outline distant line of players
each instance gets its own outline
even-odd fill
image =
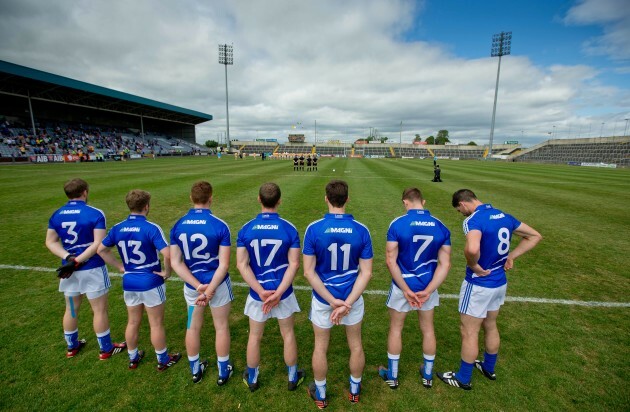
[[[306,171],[317,171],[318,162],[318,158],[316,154],[308,155],[305,158],[303,154],[295,154],[293,158],[293,171],[304,171],[304,165],[306,160]]]
[[[138,333],[143,314],[147,311],[159,372],[168,369],[181,359],[180,353],[168,353],[163,319],[166,297],[165,282],[174,270],[184,282],[184,296],[188,309],[186,347],[193,383],[201,382],[209,362],[200,358],[200,338],[205,306],[210,306],[214,325],[218,372],[217,385],[225,385],[235,370],[230,358],[230,329],[228,320],[233,296],[229,270],[232,238],[227,224],[211,213],[212,186],[203,180],[192,185],[190,197],[193,206],[171,229],[169,243],[158,225],[147,220],[152,195],[142,190],[130,190],[125,199],[131,215],[106,232],[104,212],[87,205],[89,190],[87,182],[75,178],[63,186],[69,201],[51,216],[45,242],[49,250],[64,261],[57,271],[67,303],[63,323],[68,359],[76,356],[87,342],[78,338],[78,312],[84,293],[92,306],[101,361],[127,349],[130,369],[137,369],[145,354],[138,347]],[[332,326],[344,324],[350,353],[349,402],[359,402],[365,360],[361,334],[364,305],[363,294],[372,276],[373,252],[369,229],[344,211],[349,200],[347,182],[332,179],[324,189],[328,213],[307,227],[301,251],[304,274],[312,289],[310,316],[315,338],[312,362],[314,380],[306,389],[320,410],[329,405],[326,394],[327,356]],[[461,288],[459,305],[462,339],[460,370],[435,374],[447,384],[470,390],[472,369],[476,368],[491,381],[497,379],[494,372],[499,346],[499,335],[496,320],[507,291],[506,270],[512,269],[514,260],[531,249],[542,239],[538,232],[508,214],[478,200],[473,192],[465,188],[453,193],[452,206],[466,218],[464,222],[466,275]],[[282,192],[275,183],[264,183],[258,191],[261,213],[243,225],[237,235],[236,267],[250,288],[244,311],[249,318],[249,336],[247,346],[247,366],[241,378],[251,392],[259,389],[260,346],[266,321],[276,317],[284,343],[288,390],[293,391],[305,380],[305,371],[298,368],[294,314],[300,310],[292,285],[300,264],[300,237],[295,226],[278,215]],[[398,366],[402,349],[402,330],[407,312],[417,311],[423,338],[420,380],[425,388],[432,388],[436,345],[433,318],[440,299],[437,290],[450,271],[451,232],[425,208],[425,201],[419,188],[405,188],[401,197],[406,213],[392,221],[387,232],[386,262],[392,281],[386,304],[391,318],[387,345],[388,365],[379,367],[379,375],[392,390],[398,387]],[[122,284],[128,317],[124,343],[112,343],[107,312],[107,294],[111,285],[105,263],[124,273]],[[478,360],[478,332],[483,327],[485,334],[484,360]],[[510,251],[512,233],[522,238],[518,245]],[[116,246],[122,263],[111,252]]]

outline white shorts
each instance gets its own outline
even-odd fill
[[[68,279],[60,279],[59,288],[59,292],[64,292],[65,296],[78,296],[85,293],[89,299],[93,299],[107,293],[107,291],[111,286],[110,280],[106,266],[99,267],[85,270],[77,270]],[[96,294],[99,296],[94,296]]]
[[[228,278],[225,282],[221,283],[218,288],[217,288],[213,297],[210,301],[209,304],[210,307],[220,307],[225,305],[229,303],[234,299],[232,291],[230,279]],[[200,294],[199,292],[184,285],[184,297],[186,302],[188,306],[197,306],[195,303]]]
[[[309,318],[315,326],[317,326],[323,329],[331,329],[334,325],[330,319],[333,309],[330,305],[322,303],[313,296],[311,304],[311,309],[309,314]],[[349,326],[357,324],[363,320],[364,310],[364,301],[362,296],[353,304],[349,313],[341,319],[341,324]]]
[[[285,319],[290,317],[295,313],[300,312],[300,308],[295,294],[293,292],[288,296],[279,302],[279,303],[276,307],[272,308],[270,312],[266,314],[263,313],[263,302],[254,299],[248,294],[244,310],[244,314],[256,322],[266,322],[269,318]]]
[[[411,306],[405,297],[403,292],[396,284],[392,283],[390,289],[389,295],[386,304],[386,306],[399,312],[408,312],[415,310],[427,311],[432,310],[437,306],[439,306],[439,294],[437,289],[430,295],[428,300],[419,308],[415,308]]]
[[[147,291],[138,292],[134,291],[124,291],[124,299],[126,306],[135,306],[143,304],[147,307],[153,307],[158,306],[162,304],[166,301],[166,294],[165,285],[163,284]]]
[[[477,318],[487,318],[487,311],[495,311],[499,310],[500,306],[504,304],[506,294],[507,284],[496,288],[488,288],[472,284],[464,280],[460,289],[459,302],[459,312]]]

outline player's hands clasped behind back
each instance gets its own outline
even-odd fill
[[[339,325],[343,317],[347,315],[351,311],[352,306],[343,300],[339,299],[335,299],[331,304],[333,310],[330,316],[331,322],[336,325]]]
[[[82,265],[82,262],[77,261],[75,255],[69,254],[65,259],[66,263],[58,268],[56,270],[58,278],[62,279],[66,279],[70,277],[76,269]]]

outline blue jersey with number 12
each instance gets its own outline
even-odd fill
[[[480,246],[480,256],[478,263],[483,269],[492,271],[489,275],[480,277],[476,275],[468,266],[466,269],[466,280],[470,283],[485,287],[492,288],[499,287],[507,283],[504,265],[510,250],[510,242],[513,231],[519,227],[521,222],[512,216],[492,207],[490,204],[482,204],[476,208],[475,212],[465,219],[463,223],[463,230],[465,235],[474,230],[478,230],[482,233]]]
[[[351,292],[359,272],[359,259],[371,259],[373,255],[371,238],[368,228],[355,220],[351,214],[334,214],[328,213],[320,220],[313,222],[307,227],[304,240],[303,254],[316,256],[316,272],[328,290],[335,298],[345,300]],[[328,304],[320,295],[313,291],[314,297],[324,304]]]
[[[203,284],[210,283],[219,264],[219,252],[220,246],[231,246],[230,231],[227,224],[222,220],[214,216],[210,210],[201,208],[202,209],[192,209],[176,222],[170,233],[170,245],[176,245],[181,249],[184,262],[194,276]],[[186,283],[187,288],[194,289],[190,284]],[[228,273],[222,282],[225,282],[229,277]]]
[[[107,247],[117,246],[118,251],[123,262],[125,273],[123,277],[123,291],[147,291],[164,284],[164,279],[160,276],[153,273],[161,271],[161,265],[158,252],[168,246],[161,228],[156,224],[147,220],[145,216],[132,214],[125,220],[115,225],[109,232],[102,243]]]

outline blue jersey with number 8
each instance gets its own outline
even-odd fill
[[[473,230],[477,230],[481,232],[480,256],[478,263],[483,269],[492,271],[489,275],[480,277],[476,275],[468,266],[466,269],[466,280],[470,283],[485,287],[492,288],[499,287],[507,283],[504,265],[510,250],[510,243],[513,231],[517,229],[522,223],[510,215],[492,207],[490,204],[484,204],[477,207],[474,213],[464,220],[463,225],[463,230],[465,235]]]

